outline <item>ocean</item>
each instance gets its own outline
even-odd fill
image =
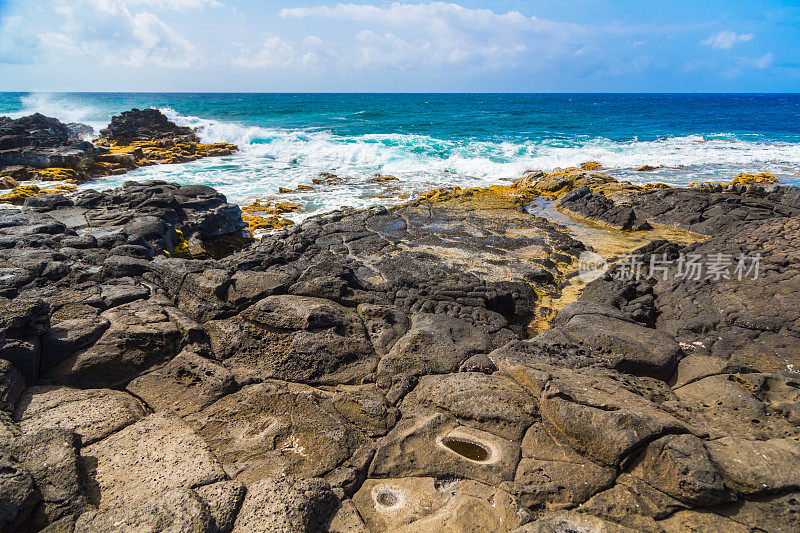
[[[599,161],[610,175],[637,183],[658,182],[679,185],[699,181],[728,181],[741,172],[770,172],[786,184],[800,184],[800,94],[302,94],[0,93],[0,115],[18,117],[37,112],[69,122],[83,122],[98,130],[108,124],[111,116],[134,107],[157,107],[177,124],[197,127],[202,141],[236,143],[241,151],[232,156],[206,159],[184,164],[147,167],[119,176],[104,178],[82,186],[97,189],[113,188],[128,180],[157,179],[214,186],[234,202],[243,204],[277,195],[278,186],[293,189],[328,171],[344,179],[341,184],[279,195],[281,199],[300,203],[305,210],[297,218],[343,206],[361,207],[392,204],[434,188],[453,185],[472,186],[503,183],[520,176],[525,170],[575,166],[587,161]],[[368,182],[375,174],[395,176],[398,181]],[[642,165],[661,167],[652,172],[637,172]]]

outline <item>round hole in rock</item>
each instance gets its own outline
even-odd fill
[[[403,504],[403,496],[402,492],[385,487],[382,487],[373,493],[375,502],[380,509],[391,510],[401,507]]]
[[[454,452],[468,459],[475,461],[485,461],[489,459],[490,455],[490,450],[476,442],[462,438],[452,437],[447,437],[442,440],[442,444]]]
[[[390,507],[394,505],[398,502],[398,498],[396,494],[391,491],[380,491],[377,496],[377,502],[381,505],[386,507]]]

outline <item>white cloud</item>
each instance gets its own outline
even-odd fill
[[[212,8],[220,7],[223,5],[216,0],[89,0],[89,3],[93,4],[100,9],[111,12],[117,12],[126,9],[146,8],[151,9],[179,11],[186,11],[195,9]]]
[[[248,49],[242,49],[239,55],[233,59],[232,64],[239,67],[256,68],[285,68],[291,66],[296,58],[296,54],[292,46],[276,36],[266,38],[259,50],[254,52]]]
[[[730,49],[737,44],[751,41],[754,37],[753,33],[740,34],[730,31],[721,31],[710,36],[706,39],[700,42],[701,45],[708,46],[717,49]]]
[[[434,2],[425,4],[394,3],[386,7],[371,5],[344,4],[282,9],[279,15],[286,19],[336,19],[354,26],[354,39],[328,43],[327,59],[339,64],[363,69],[378,68],[433,68],[458,67],[470,70],[494,71],[515,68],[523,64],[530,68],[542,68],[558,59],[581,54],[587,32],[584,27],[576,24],[555,22],[526,16],[516,11],[497,13],[488,9],[469,9],[453,3]],[[319,48],[303,53],[304,61],[320,55]]]
[[[746,67],[756,68],[762,70],[768,68],[773,64],[774,58],[774,53],[769,53],[757,58],[752,58],[744,57],[739,60],[741,64]]]
[[[172,9],[209,6],[213,5],[213,0],[70,0],[57,0],[49,6],[58,17],[58,22],[35,34],[37,57],[47,63],[60,63],[77,60],[84,64],[104,66],[122,65],[135,68],[152,66],[167,68],[186,68],[199,65],[201,56],[196,46],[153,13],[135,6],[156,6]]]

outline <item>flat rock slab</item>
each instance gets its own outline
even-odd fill
[[[366,436],[336,409],[332,400],[311,387],[274,381],[247,386],[236,393],[225,396],[205,409],[187,417],[189,422],[209,445],[230,475],[248,484],[267,477],[289,474],[299,477],[320,477],[329,473],[354,455],[358,449],[368,444]]]
[[[729,437],[706,443],[711,459],[727,482],[744,493],[753,493],[774,492],[800,489],[800,442],[790,439],[772,439],[764,441],[754,441]]]
[[[92,501],[102,509],[116,507],[133,498],[151,498],[170,488],[201,486],[225,479],[225,473],[208,446],[173,412],[165,411],[151,415],[111,436],[81,449],[81,458],[89,479],[90,494]]]
[[[648,399],[621,386],[613,381],[577,372],[562,370],[557,378],[547,382],[541,395],[540,404],[543,420],[556,436],[581,453],[604,465],[617,465],[631,452],[644,443],[664,434],[690,432],[685,424],[661,409]]]
[[[72,430],[78,434],[84,446],[101,439],[120,429],[138,421],[146,415],[145,407],[134,397],[123,392],[107,389],[75,389],[67,387],[47,386],[37,386],[27,388],[18,401],[14,416],[25,433],[42,429],[57,428]]]
[[[261,480],[250,487],[238,515],[233,529],[233,533],[255,533],[259,532],[292,533],[310,533],[323,530],[338,506],[339,502],[326,482],[320,478],[299,479],[288,477]]]
[[[489,485],[468,480],[440,481],[430,477],[403,477],[405,478],[367,479],[353,499],[354,504],[370,531],[400,531],[404,532],[449,531],[474,531],[479,524],[483,531],[509,531],[519,524],[518,503],[508,494]]]
[[[94,345],[66,359],[47,373],[46,377],[51,380],[70,385],[84,387],[108,386],[113,387],[124,385],[150,366],[168,360],[178,353],[182,335],[178,325],[171,320],[166,306],[149,300],[132,302],[103,312],[101,316],[109,321],[110,325],[100,337]]]
[[[158,533],[162,532],[179,533],[206,533],[211,531],[211,516],[208,507],[194,491],[184,488],[175,488],[163,492],[151,498],[126,500],[114,507],[88,511],[79,516],[75,523],[74,533],[111,533],[121,531],[134,531],[138,533]]]
[[[127,390],[146,402],[151,409],[158,411],[169,409],[182,416],[194,413],[206,407],[223,396],[236,390],[237,384],[231,372],[216,362],[202,357],[189,351],[183,351],[165,366],[135,379],[127,385]]]

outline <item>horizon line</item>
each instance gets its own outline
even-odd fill
[[[403,92],[391,91],[257,91],[140,91],[118,90],[96,91],[52,91],[30,90],[2,90],[0,94],[192,94],[215,95],[235,94],[256,95],[407,95],[800,95],[800,91],[796,92],[780,91],[702,91],[698,92],[688,91],[673,91],[661,92],[639,91],[566,91],[562,92],[554,91],[531,92],[517,91],[456,91],[452,92],[438,91],[411,91]]]

